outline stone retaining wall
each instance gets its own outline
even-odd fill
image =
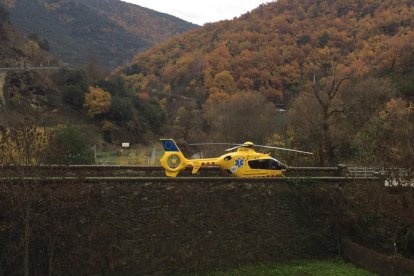
[[[300,220],[291,187],[287,184],[233,183],[206,184],[202,183],[170,183],[111,184],[88,184],[76,183],[32,188],[40,198],[33,208],[41,215],[34,225],[30,245],[30,271],[36,275],[47,275],[51,270],[54,275],[132,275],[154,274],[165,275],[200,272],[243,265],[250,263],[323,256],[332,254],[336,245],[334,239],[325,233],[319,234],[316,226],[305,224]],[[3,193],[0,197],[0,241],[4,246],[0,248],[0,275],[20,275],[23,261],[22,235],[24,227],[21,217],[21,207],[10,201],[10,196]]]

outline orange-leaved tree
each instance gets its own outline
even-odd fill
[[[105,113],[110,109],[111,105],[111,94],[98,87],[91,87],[90,85],[89,89],[89,93],[85,96],[85,102],[84,106],[85,108],[86,106],[88,115],[92,117]]]

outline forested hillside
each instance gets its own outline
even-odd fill
[[[74,125],[81,128],[81,132],[87,135],[89,141],[84,141],[94,145],[101,145],[104,141],[116,143],[127,140],[133,143],[144,143],[153,138],[154,133],[159,134],[164,120],[164,115],[157,102],[139,97],[133,90],[127,88],[123,79],[116,77],[108,77],[100,70],[99,66],[87,66],[83,69],[77,68],[66,68],[63,63],[43,49],[45,42],[37,37],[32,36],[28,38],[23,35],[11,24],[7,10],[0,6],[0,131],[22,123],[35,125],[54,129],[59,126]],[[76,134],[75,128],[68,128]]]
[[[370,163],[382,161],[390,156],[395,160],[405,161],[413,152],[413,110],[412,99],[414,95],[414,2],[407,0],[400,1],[318,0],[281,0],[261,6],[235,20],[210,24],[164,43],[135,57],[134,61],[120,72],[132,87],[136,88],[141,94],[159,98],[168,113],[171,136],[182,137],[183,141],[206,140],[225,140],[231,142],[240,142],[250,139],[259,143],[268,142],[304,148],[316,153],[316,161],[321,164],[360,159],[380,153],[385,155]]]
[[[62,60],[73,65],[80,65],[85,64],[91,59],[112,68],[123,64],[131,59],[136,53],[144,50],[163,40],[196,27],[195,25],[169,15],[156,12],[152,10],[117,0],[9,0],[0,0],[9,9],[11,21],[27,35],[34,35],[47,42],[46,48]]]
[[[45,77],[33,73],[7,74],[4,87],[6,108],[35,111],[41,114],[50,111],[45,123],[80,121],[94,124],[107,142],[117,142],[127,139],[135,143],[151,141],[160,135],[170,136],[181,142],[199,141],[242,142],[249,140],[257,143],[296,148],[314,152],[314,158],[302,159],[292,155],[279,156],[290,164],[336,164],[340,162],[378,166],[404,166],[411,163],[414,152],[414,117],[413,113],[414,81],[414,23],[412,15],[414,3],[410,1],[345,1],[321,0],[289,1],[281,0],[261,6],[237,19],[210,24],[171,39],[135,57],[132,63],[117,70],[116,74],[107,76],[95,66],[86,67],[82,70],[61,70]],[[7,30],[10,24],[6,20],[0,33],[4,38],[0,53],[10,57],[15,53],[18,63],[25,59],[39,63],[52,63],[52,58],[35,57],[48,45],[42,37],[34,35],[16,44]],[[54,11],[69,8],[73,13],[76,7],[87,7],[79,1],[71,0],[54,2],[34,1],[27,4],[46,7],[52,15]],[[128,18],[120,16],[113,20],[127,24],[130,28],[135,28]],[[17,7],[19,1],[9,0],[6,4]],[[69,25],[78,21],[64,17]],[[96,1],[88,0],[88,11]],[[91,36],[99,32],[90,27]]]

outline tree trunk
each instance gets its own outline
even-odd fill
[[[25,230],[24,247],[24,276],[29,276],[29,242],[30,236],[28,227],[26,224]]]
[[[325,113],[324,111],[323,122],[323,139],[326,150],[327,160],[328,164],[332,165],[333,161],[335,160],[335,156],[333,144],[332,140],[330,136],[329,129],[329,124],[328,122],[329,118],[327,110]]]
[[[30,206],[26,206],[25,215],[23,222],[24,224],[24,276],[29,276],[29,245],[31,233],[30,224]]]
[[[55,244],[55,239],[53,239],[53,241],[51,243],[50,247],[49,264],[49,269],[48,267],[49,272],[49,276],[53,275],[52,274],[52,270],[53,266],[52,268],[54,254]]]

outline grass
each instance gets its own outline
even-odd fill
[[[221,272],[213,272],[206,275],[211,276],[239,276],[243,275],[254,276],[277,275],[302,276],[339,276],[343,275],[362,276],[370,276],[377,275],[352,265],[341,260],[310,260],[308,261],[297,261],[279,264],[263,264],[245,267],[238,269]]]
[[[153,150],[153,146],[142,146],[129,149],[123,149],[119,148],[114,150],[102,151],[97,152],[96,160],[96,164],[103,165],[159,165],[159,161],[163,153],[161,146],[157,145],[156,150],[155,160],[151,160],[151,155]]]

